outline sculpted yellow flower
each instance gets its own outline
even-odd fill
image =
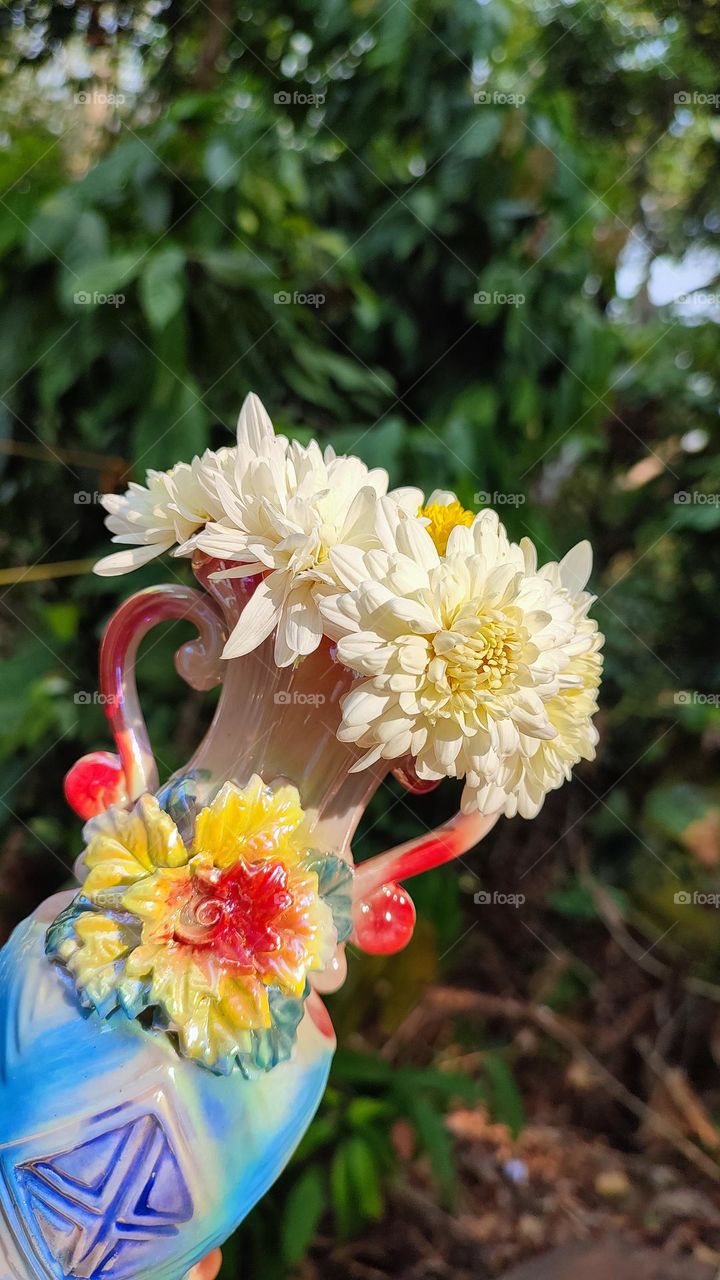
[[[145,1008],[154,1008],[159,1025],[176,1034],[182,1054],[221,1071],[253,1052],[253,1035],[274,1030],[274,1009],[287,1000],[298,1006],[289,1015],[299,1021],[309,971],[322,969],[330,958],[339,937],[331,905],[319,884],[333,860],[308,851],[298,791],[288,784],[271,790],[255,775],[244,789],[227,782],[210,805],[198,813],[192,842],[186,846],[173,820],[154,796],[144,795],[130,812],[110,809],[90,824],[90,841],[83,860],[88,872],[82,893],[51,930],[47,947],[71,972],[84,1000],[105,1015],[120,1006],[132,1018]]]

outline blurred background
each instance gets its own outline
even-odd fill
[[[225,1249],[224,1277],[411,1277],[571,1276],[574,1259],[596,1253],[616,1278],[634,1246],[669,1269],[634,1274],[712,1277],[720,1264],[720,916],[720,679],[716,605],[720,512],[717,400],[720,304],[720,9],[712,1],[548,0],[137,0],[134,4],[10,3],[0,7],[0,754],[0,936],[68,877],[82,837],[62,797],[62,775],[84,751],[112,746],[97,693],[97,646],[107,616],[131,590],[186,573],[183,562],[157,563],[123,580],[93,578],[90,565],[107,547],[98,496],[231,438],[242,397],[255,389],[281,432],[356,452],[400,482],[454,488],[466,506],[495,505],[515,538],[528,533],[548,560],[587,536],[595,548],[595,615],[607,637],[599,755],[531,821],[503,821],[477,853],[414,884],[419,920],[413,943],[397,958],[353,958],[347,987],[330,1001],[342,1049],[321,1111],[288,1171]],[[139,662],[140,695],[164,774],[187,760],[211,716],[213,698],[180,685],[171,657],[190,629],[175,623]],[[389,785],[368,813],[358,857],[398,841],[449,814],[458,800],[450,784],[415,803]]]

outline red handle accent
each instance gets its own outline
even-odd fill
[[[412,938],[415,922],[415,908],[407,891],[396,883],[463,855],[482,839],[494,825],[500,815],[466,814],[458,812],[451,820],[437,828],[397,846],[363,863],[356,869],[353,912],[354,926],[353,941],[362,949],[371,954],[392,954],[404,948]],[[416,795],[424,793],[439,785],[437,781],[425,782],[417,777],[412,758],[398,763],[392,771],[397,780]]]
[[[164,621],[187,619],[197,626],[199,637],[183,645],[176,654],[175,665],[182,677],[194,688],[207,689],[222,680],[219,660],[225,637],[221,613],[214,601],[201,591],[179,584],[148,588],[133,595],[116,610],[107,624],[100,651],[100,689],[118,754],[96,752],[82,758],[69,772],[65,781],[65,794],[71,806],[85,819],[103,811],[111,804],[135,799],[144,792],[157,790],[158,775],[138,697],[135,675],[135,659],[140,642],[153,627]]]

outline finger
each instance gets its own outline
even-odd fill
[[[215,1249],[190,1271],[186,1280],[215,1280],[220,1269],[222,1258],[221,1253],[219,1249]]]

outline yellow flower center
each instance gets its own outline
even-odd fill
[[[509,678],[517,673],[522,644],[515,628],[504,622],[493,620],[483,620],[475,634],[467,637],[448,654],[447,675],[454,692],[470,692],[479,685],[483,685],[493,691],[499,690]]]
[[[473,715],[488,694],[495,694],[512,683],[520,668],[529,659],[527,630],[517,621],[497,616],[473,616],[472,606],[460,611],[450,629],[438,632],[432,640],[432,655],[428,670],[428,682],[424,691],[425,710],[441,716]]]
[[[475,513],[462,507],[460,502],[456,501],[446,505],[435,503],[419,507],[418,516],[426,519],[430,522],[425,526],[441,556],[445,554],[450,533],[457,526],[470,527],[475,517]]]

